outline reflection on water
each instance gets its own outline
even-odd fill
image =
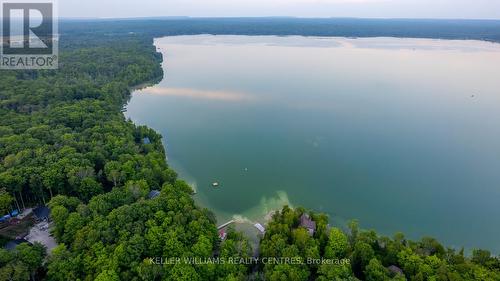
[[[262,222],[269,211],[287,204],[315,209],[331,214],[333,224],[357,217],[365,228],[372,227],[387,235],[402,230],[413,238],[429,235],[439,238],[449,245],[488,248],[500,253],[500,226],[483,218],[500,216],[500,172],[500,79],[500,45],[486,42],[380,38],[358,39],[334,38],[215,36],[172,36],[154,41],[164,56],[165,77],[158,85],[135,92],[125,114],[134,121],[155,128],[165,137],[170,163],[187,182],[196,186],[198,203],[215,211],[221,223],[235,218],[247,222]],[[216,190],[210,184],[216,181],[222,184]],[[481,240],[475,240],[480,232]]]
[[[161,95],[168,96],[173,96],[189,98],[202,99],[218,100],[227,101],[236,101],[253,100],[255,97],[241,93],[235,92],[221,91],[207,90],[203,90],[184,88],[168,88],[152,87],[144,90],[145,94]]]

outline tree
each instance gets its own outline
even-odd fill
[[[120,279],[118,275],[115,271],[111,270],[105,270],[99,274],[95,279],[95,281],[119,281]]]
[[[21,244],[16,247],[16,251],[20,261],[24,264],[29,272],[32,279],[34,278],[36,271],[41,265],[46,254],[46,247],[36,241],[32,246],[26,243]]]
[[[19,245],[11,252],[1,249],[0,252],[0,280],[13,280],[18,281],[35,280],[37,271],[41,266],[44,258],[46,254],[46,250],[44,246],[38,243],[31,245],[23,243]]]
[[[268,271],[266,275],[266,280],[275,281],[289,280],[290,281],[303,281],[308,279],[310,273],[305,266],[293,265],[284,263],[286,264],[279,264],[274,267],[272,271]]]
[[[348,247],[348,239],[347,235],[337,228],[332,228],[330,231],[329,238],[328,242],[325,248],[325,258],[336,258],[340,259],[345,258],[347,253]]]
[[[366,266],[367,266],[371,259],[373,259],[375,255],[374,251],[370,245],[364,242],[357,242],[354,247],[354,251],[352,255],[352,262],[353,270],[356,276],[362,279],[364,279],[364,270]]]
[[[65,229],[66,221],[69,215],[69,212],[67,208],[63,206],[56,206],[51,209],[51,217],[54,222],[55,229],[54,230],[55,237],[58,239],[62,239]]]
[[[197,281],[201,280],[199,275],[196,271],[192,266],[188,264],[184,264],[180,263],[181,264],[176,264],[170,272],[170,274],[166,276],[165,280],[180,281]]]
[[[337,265],[333,264],[324,264],[319,267],[318,272],[318,280],[320,281],[335,280],[347,280],[352,277],[352,273],[351,268],[349,264]]]
[[[12,204],[14,200],[12,196],[7,192],[5,188],[1,188],[3,189],[0,189],[0,214],[3,214],[10,213],[12,206]]]
[[[365,270],[366,281],[382,281],[389,280],[388,273],[387,269],[375,258],[373,258],[366,267]]]
[[[106,175],[108,180],[113,182],[113,184],[116,188],[120,182],[121,183],[124,178],[124,174],[121,170],[120,163],[115,161],[111,161],[113,162],[108,162],[105,167],[105,173]]]
[[[489,262],[492,260],[491,256],[491,252],[487,251],[488,250],[474,249],[472,253],[472,262],[484,266],[486,266],[488,262]]]
[[[70,251],[68,251],[65,244],[60,244],[55,248],[53,249],[49,257],[48,262],[48,270],[47,275],[49,276],[48,280],[60,281],[71,280],[77,280],[77,273],[81,270],[80,266],[76,260],[72,256]]]

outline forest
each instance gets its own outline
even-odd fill
[[[302,208],[292,209],[286,206],[281,211],[275,213],[272,220],[267,227],[266,233],[260,244],[261,255],[268,257],[295,257],[303,262],[299,264],[265,264],[262,269],[264,280],[356,280],[379,281],[413,280],[417,281],[432,280],[448,280],[453,281],[464,280],[500,280],[500,259],[492,256],[490,252],[477,249],[473,251],[471,256],[466,256],[463,249],[446,248],[433,238],[425,237],[418,241],[412,241],[406,238],[403,233],[397,233],[392,237],[379,236],[374,230],[361,230],[357,221],[351,221],[345,229],[330,226],[326,215],[320,213],[308,212]],[[316,232],[311,236],[300,223],[302,214],[307,214],[316,224]],[[306,262],[312,258],[321,261],[316,263]]]
[[[412,38],[457,39],[470,39],[500,42],[500,20],[460,20],[408,19],[371,19],[349,18],[304,18],[282,17],[252,18],[210,18],[168,17],[166,18],[141,18],[130,20],[125,19],[101,20],[69,20],[60,26],[62,31],[90,34],[117,35],[127,35],[131,33],[140,36],[159,37],[163,36],[209,34],[216,35],[277,35],[282,36],[291,35],[341,37],[389,37]]]
[[[378,235],[375,231],[362,230],[354,220],[347,226],[330,227],[328,216],[301,208],[285,207],[274,214],[260,243],[259,249],[253,249],[247,238],[235,231],[230,231],[224,242],[219,239],[214,215],[209,210],[197,207],[192,197],[193,191],[168,165],[161,135],[149,128],[136,125],[124,118],[123,111],[133,87],[155,82],[162,78],[161,57],[152,44],[154,37],[179,34],[287,34],[316,35],[370,36],[374,35],[417,36],[418,22],[370,22],[350,20],[319,21],[274,19],[211,19],[201,20],[178,19],[174,20],[88,21],[66,21],[61,23],[60,66],[58,70],[0,71],[0,211],[6,212],[45,204],[51,208],[52,232],[58,244],[49,256],[42,244],[21,244],[12,251],[0,249],[0,280],[371,280],[500,280],[500,260],[486,250],[474,250],[470,256],[461,249],[449,249],[430,237],[412,241],[397,233],[391,238]],[[471,38],[500,41],[500,23],[495,21],[478,22],[474,21],[421,21],[421,25],[434,32],[420,36],[456,39]],[[296,258],[301,263],[245,264],[216,263],[203,265],[182,263],[158,265],[150,262],[153,257],[244,258],[252,257],[257,252],[257,257]],[[312,235],[301,224],[301,217],[307,214],[316,225]],[[350,261],[346,263],[307,264],[307,258]],[[161,190],[160,197],[148,198],[150,190]]]

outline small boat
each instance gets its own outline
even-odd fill
[[[253,227],[256,227],[263,235],[265,232],[265,227],[260,224],[261,223],[257,223],[253,225],[255,226]]]
[[[218,182],[213,182],[212,185],[212,187],[216,188],[220,186],[220,183]]]

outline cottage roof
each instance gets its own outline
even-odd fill
[[[388,267],[388,270],[396,274],[399,274],[404,275],[404,273],[402,269],[394,265],[392,265]]]
[[[316,224],[307,214],[303,214],[300,218],[300,226],[310,229],[315,230],[316,228]]]
[[[156,190],[151,190],[153,191],[149,192],[148,197],[149,199],[153,199],[159,196],[160,195],[160,191]]]
[[[50,210],[49,208],[45,206],[41,206],[34,209],[33,210],[34,215],[39,219],[43,219],[48,218],[50,214]]]

